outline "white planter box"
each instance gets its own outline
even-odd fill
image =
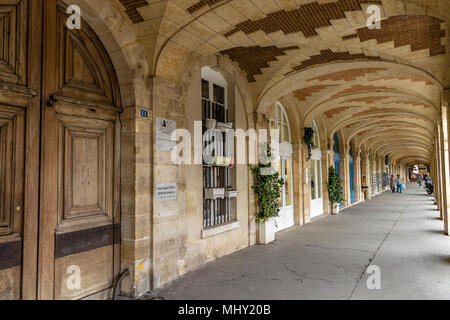
[[[205,198],[209,200],[224,199],[225,193],[225,189],[223,188],[209,188],[205,189]]]
[[[214,119],[206,119],[205,121],[205,125],[207,129],[215,129],[216,127],[217,121]]]
[[[227,123],[221,122],[217,122],[216,126],[218,129],[225,130],[229,130],[233,129],[233,123],[229,122]]]
[[[269,221],[259,223],[259,244],[266,245],[274,241],[275,239],[275,228],[274,219],[267,220]]]
[[[237,190],[225,190],[225,197],[228,198],[237,198],[237,197],[239,193]]]
[[[340,210],[340,205],[338,204],[333,204],[332,209],[332,214],[335,215],[339,214]]]
[[[217,156],[218,157],[213,157],[213,165],[215,166],[228,167],[233,165],[234,161],[235,160],[231,157]]]

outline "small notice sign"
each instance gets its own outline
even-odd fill
[[[142,110],[144,109],[140,110],[140,117],[144,119],[148,119],[149,117],[149,112],[146,110]]]
[[[171,183],[167,184],[157,184],[156,187],[156,200],[158,201],[177,200],[177,184],[175,183]]]
[[[171,138],[172,133],[176,130],[176,121],[160,118],[156,118],[156,150],[161,151],[171,151],[176,145],[176,140]]]

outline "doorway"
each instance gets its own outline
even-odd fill
[[[68,30],[67,25],[67,7],[63,2],[54,0],[36,1],[21,0],[13,1],[0,0],[1,21],[8,29],[8,38],[1,43],[0,88],[0,197],[8,200],[0,205],[0,278],[9,280],[0,282],[0,299],[79,299],[97,294],[104,297],[109,296],[119,270],[120,236],[120,146],[121,128],[119,118],[121,107],[118,81],[111,61],[106,50],[88,24],[82,21],[81,29]]]
[[[323,202],[322,169],[322,156],[319,131],[315,121],[313,121],[314,137],[314,144],[317,148],[313,150],[310,161],[311,191],[311,205],[310,203],[311,218],[314,218],[323,215],[324,212],[323,207]]]
[[[282,189],[282,196],[280,200],[279,207],[280,208],[279,217],[275,218],[275,223],[276,227],[275,232],[281,231],[289,228],[294,226],[294,217],[293,194],[293,186],[292,163],[292,153],[288,154],[282,154],[279,158],[277,164],[277,168],[280,175],[284,182]]]
[[[279,201],[279,216],[275,220],[275,232],[281,231],[294,226],[293,184],[293,161],[292,163],[293,148],[291,142],[291,130],[288,117],[284,107],[281,102],[277,101],[274,105],[270,122],[271,136],[279,142],[280,155],[277,160],[277,169],[280,176],[284,181],[284,184],[282,190],[282,196]]]

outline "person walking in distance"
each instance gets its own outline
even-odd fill
[[[395,188],[396,182],[394,175],[391,175],[390,180],[390,187],[392,192],[395,193],[396,191],[396,186]]]
[[[400,175],[397,175],[396,184],[397,182],[397,191],[395,192],[399,193],[402,193],[403,185],[403,181]]]

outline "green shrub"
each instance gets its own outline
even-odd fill
[[[257,165],[250,165],[250,168],[255,178],[255,185],[251,187],[255,192],[259,209],[256,216],[256,223],[265,222],[270,219],[279,216],[279,200],[282,195],[282,189],[285,181],[282,179],[277,171],[270,175],[266,175],[262,174],[262,169],[271,167],[271,161],[269,163],[265,165],[260,163]],[[273,161],[273,159],[269,145],[267,143],[267,150],[268,158]]]
[[[327,185],[329,196],[330,205],[342,203],[344,201],[343,192],[343,186],[342,181],[340,177],[337,173],[334,167],[330,167],[329,169],[329,173]]]

